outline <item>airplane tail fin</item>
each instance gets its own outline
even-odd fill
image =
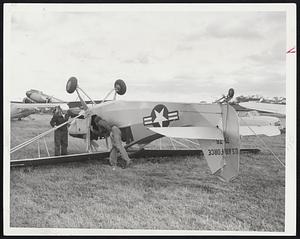
[[[222,119],[223,123],[224,141],[225,154],[223,156],[225,163],[224,167],[216,175],[227,181],[229,181],[237,176],[239,172],[240,147],[239,123],[237,114],[235,110],[228,104],[222,106]]]
[[[217,176],[223,181],[227,182],[231,180],[237,176],[239,172],[240,145],[239,126],[238,117],[234,109],[228,104],[223,104],[225,105],[220,105],[222,110],[222,123],[224,139],[222,140],[199,140],[205,157],[209,167],[212,173]]]
[[[208,165],[212,173],[219,177],[222,180],[228,182],[237,176],[239,171],[240,143],[239,126],[239,122],[237,114],[233,107],[227,103],[225,104],[220,104],[221,110],[221,118],[218,126],[206,127],[194,126],[196,127],[153,127],[149,129],[156,133],[173,138],[180,138],[197,139],[203,152]]]

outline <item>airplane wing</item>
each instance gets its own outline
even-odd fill
[[[218,140],[222,140],[224,139],[222,131],[219,128],[215,127],[150,127],[149,129],[159,134],[172,138],[178,138],[197,139],[201,139]]]
[[[286,115],[286,105],[278,104],[261,103],[253,102],[243,102],[245,103],[240,103],[239,105],[247,108],[256,110],[268,112],[272,113],[276,113]]]
[[[57,106],[59,106],[63,109],[61,110],[68,110],[69,108],[69,106],[65,103],[11,103],[11,106],[15,108],[21,109],[38,108],[53,108]]]
[[[11,119],[19,119],[24,118],[32,114],[38,113],[40,109],[51,108],[53,108],[59,105],[62,109],[64,111],[68,110],[69,108],[67,104],[65,103],[19,103],[11,102],[10,107],[10,115]]]
[[[268,125],[270,126],[240,126],[239,128],[239,132],[241,136],[259,135],[274,136],[282,134],[277,126],[272,126]]]

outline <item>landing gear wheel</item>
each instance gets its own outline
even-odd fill
[[[126,91],[126,85],[124,81],[120,79],[118,79],[117,81],[116,79],[114,86],[116,93],[120,95],[124,95]]]
[[[72,93],[75,91],[78,85],[78,81],[77,78],[73,77],[71,77],[68,81],[66,85],[66,91],[71,94]]]
[[[234,96],[234,89],[232,88],[230,88],[228,92],[228,97],[231,98]]]

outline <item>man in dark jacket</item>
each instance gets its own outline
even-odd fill
[[[65,125],[56,129],[54,133],[55,151],[55,156],[63,155],[67,155],[68,139],[68,127],[66,123]],[[60,106],[57,106],[54,111],[53,117],[52,118],[50,122],[50,125],[53,127],[58,126],[68,121],[69,117],[69,115],[67,114],[63,115],[62,108],[61,110]]]
[[[131,161],[127,153],[122,144],[121,139],[121,133],[120,129],[116,126],[111,126],[108,122],[104,120],[101,117],[97,116],[94,119],[95,128],[91,128],[93,134],[97,134],[100,138],[105,138],[110,137],[112,145],[112,147],[109,160],[111,165],[114,167],[117,165],[117,157],[118,151],[120,154],[122,159],[126,162],[126,166],[124,167],[128,167]]]

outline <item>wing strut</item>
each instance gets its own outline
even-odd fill
[[[43,137],[44,143],[48,157],[50,157],[50,155],[47,144],[45,138],[46,137]]]
[[[84,114],[82,113],[77,116],[73,118],[72,117],[72,121],[67,121],[64,123],[56,127],[50,129],[38,135],[37,136],[14,147],[10,150],[10,153],[12,153],[32,143],[47,135],[61,127],[67,124],[72,122],[77,118],[78,118]]]
[[[40,146],[39,139],[37,140],[38,152],[38,156],[40,159]]]

